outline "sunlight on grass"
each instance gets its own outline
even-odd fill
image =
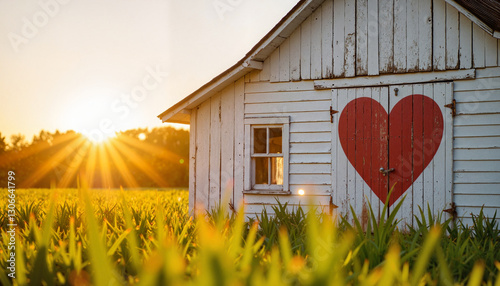
[[[481,214],[473,218],[475,224],[473,228],[427,216],[421,208],[417,227],[404,232],[398,230],[396,217],[397,205],[390,216],[378,220],[372,215],[365,226],[361,226],[357,217],[340,219],[323,213],[311,212],[306,214],[299,206],[292,210],[285,204],[277,203],[271,216],[264,211],[256,217],[246,219],[243,210],[230,214],[224,206],[193,218],[188,209],[188,192],[184,190],[145,190],[19,189],[17,193],[17,223],[16,257],[18,262],[18,277],[12,281],[6,274],[6,258],[9,252],[7,229],[2,228],[0,248],[0,284],[5,285],[249,285],[462,285],[499,285],[500,257],[500,233],[496,219],[487,219]],[[0,189],[0,209],[6,210],[7,198],[5,189]],[[0,214],[0,223],[6,225],[8,217]]]

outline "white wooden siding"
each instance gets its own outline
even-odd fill
[[[265,205],[268,212],[272,212],[272,205],[276,205],[276,199],[289,203],[291,208],[300,205],[309,205],[309,198],[320,199],[321,205],[328,206],[330,202],[331,168],[331,127],[329,112],[331,101],[330,90],[315,91],[312,85],[298,85],[296,90],[292,87],[281,89],[282,85],[276,83],[271,85],[264,83],[246,83],[245,88],[245,115],[253,117],[286,116],[290,117],[289,174],[289,184],[291,195],[266,195],[244,194],[247,215],[260,212]],[[298,196],[298,189],[305,190],[306,196]],[[247,172],[247,176],[251,175]]]
[[[196,119],[196,156],[195,154],[196,159],[195,172],[196,176],[195,206],[195,211],[201,211],[210,207],[209,203],[210,173],[210,156],[210,151],[208,142],[210,142],[210,125],[211,101],[207,100],[198,107]]]
[[[246,214],[260,212],[263,205],[270,209],[278,196],[281,202],[288,202],[291,206],[318,204],[327,207],[331,201],[344,210],[351,204],[361,215],[369,199],[377,216],[381,209],[381,204],[349,163],[339,159],[343,152],[338,140],[332,137],[336,132],[338,122],[330,123],[329,106],[337,110],[358,96],[368,96],[385,103],[390,95],[386,88],[361,88],[361,94],[354,93],[354,89],[335,89],[333,98],[330,90],[315,90],[313,79],[363,76],[384,74],[412,72],[478,68],[476,80],[457,81],[453,84],[419,84],[399,86],[401,93],[409,89],[413,93],[431,94],[440,107],[451,102],[451,88],[457,103],[457,116],[453,118],[454,128],[445,127],[452,119],[449,110],[445,111],[443,140],[434,160],[415,183],[399,218],[408,217],[418,212],[418,206],[429,202],[433,212],[437,213],[452,200],[456,203],[459,217],[466,218],[470,212],[477,214],[483,204],[487,214],[491,214],[500,207],[500,69],[500,40],[494,39],[443,0],[326,0],[264,61],[262,71],[255,70],[226,87],[191,111],[189,208],[200,210],[231,202],[237,209],[243,199],[247,205]],[[290,117],[289,178],[291,195],[286,196],[243,194],[245,176],[249,176],[249,168],[245,169],[244,130],[244,117],[286,116]],[[430,186],[446,189],[442,196],[423,191]],[[394,102],[382,104],[389,111]],[[297,195],[299,188],[306,192],[305,196]],[[453,168],[446,162],[453,156]],[[344,191],[332,193],[332,189]]]
[[[264,64],[264,68],[260,73],[266,74],[260,77],[260,81],[282,82],[312,79],[347,77],[423,71],[433,71],[491,67],[500,65],[499,57],[500,49],[498,40],[489,35],[450,5],[443,0],[327,0],[293,32],[288,41],[282,43]]]
[[[234,179],[233,200],[235,209],[239,210],[243,201],[243,188],[244,172],[245,168],[244,163],[244,92],[244,79],[241,78],[235,82],[234,87],[235,88],[234,109],[234,171],[233,169]]]
[[[264,205],[270,213],[277,198],[290,204],[290,209],[299,205],[308,206],[315,202],[329,210],[330,198],[343,210],[351,204],[361,216],[369,199],[376,214],[380,213],[381,205],[350,164],[338,162],[343,152],[336,139],[332,140],[332,133],[336,134],[337,116],[331,125],[329,111],[330,105],[337,110],[358,96],[368,96],[385,103],[390,93],[378,89],[362,88],[363,93],[357,94],[351,89],[336,89],[333,93],[346,93],[342,96],[332,97],[330,90],[315,90],[311,81],[281,83],[255,82],[249,73],[247,82],[242,78],[221,91],[192,111],[192,125],[191,144],[190,191],[190,205],[197,204],[198,210],[216,206],[226,197],[238,207],[241,200],[245,201],[247,214],[259,213]],[[454,96],[457,101],[457,116],[453,119],[454,129],[446,128],[452,116],[449,110],[444,111],[444,139],[432,162],[413,185],[399,218],[407,218],[418,212],[418,206],[429,204],[434,213],[439,213],[452,199],[451,183],[454,184],[453,197],[459,217],[470,224],[470,213],[477,214],[483,204],[488,215],[499,208],[500,200],[500,67],[477,69],[475,80],[463,80],[454,82]],[[290,116],[290,156],[289,175],[291,196],[243,194],[243,184],[245,171],[243,141],[244,132],[243,123],[245,116]],[[451,101],[451,84],[437,83],[398,86],[401,93],[410,87],[412,93],[431,95],[441,108]],[[424,189],[446,188],[444,194],[437,196],[423,190]],[[453,170],[445,166],[452,155],[454,162]],[[305,196],[297,196],[299,188],[306,192]],[[331,193],[332,189],[346,191]],[[364,93],[371,89],[371,94]]]
[[[244,79],[243,78],[228,86],[194,109],[191,114],[190,153],[190,209],[194,208],[196,212],[216,207],[222,204],[227,208],[229,202],[237,208],[242,199],[243,183],[243,117]]]
[[[500,72],[500,67],[476,70],[476,80],[459,81],[454,84],[454,93],[457,104],[457,115],[454,121],[454,144],[453,148],[454,164],[454,201],[457,206],[458,216],[467,224],[472,225],[471,214],[479,214],[480,209],[484,205],[484,212],[492,217],[495,210],[500,210]]]

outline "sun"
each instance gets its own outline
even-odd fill
[[[67,125],[67,128],[75,131],[83,135],[90,142],[96,144],[101,144],[106,142],[110,139],[116,137],[116,132],[121,131],[118,125],[122,122],[119,114],[113,111],[113,91],[103,88],[94,87],[87,89],[75,94],[67,104],[64,119]]]
[[[109,133],[102,132],[98,130],[94,130],[90,132],[83,132],[82,135],[90,142],[94,144],[102,144],[107,142],[116,137],[116,133],[114,132],[107,132]]]

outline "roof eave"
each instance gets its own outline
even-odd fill
[[[236,65],[227,70],[227,71],[206,84],[174,105],[158,116],[163,122],[175,123],[190,124],[189,118],[184,115],[190,114],[190,110],[194,108],[211,96],[220,91],[228,84],[236,80],[250,71],[256,69],[254,66],[250,66],[239,62]]]

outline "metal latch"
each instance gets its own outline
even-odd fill
[[[391,172],[396,171],[394,170],[396,169],[392,168],[385,170],[382,166],[379,170],[382,175],[385,176]]]
[[[453,98],[452,103],[444,105],[444,107],[449,108],[451,108],[452,112],[453,113],[451,113],[453,117],[456,116],[456,100],[454,99]]]
[[[330,113],[331,119],[331,123],[333,123],[333,115],[339,112],[340,111],[334,110],[333,109],[331,105],[330,108]]]

